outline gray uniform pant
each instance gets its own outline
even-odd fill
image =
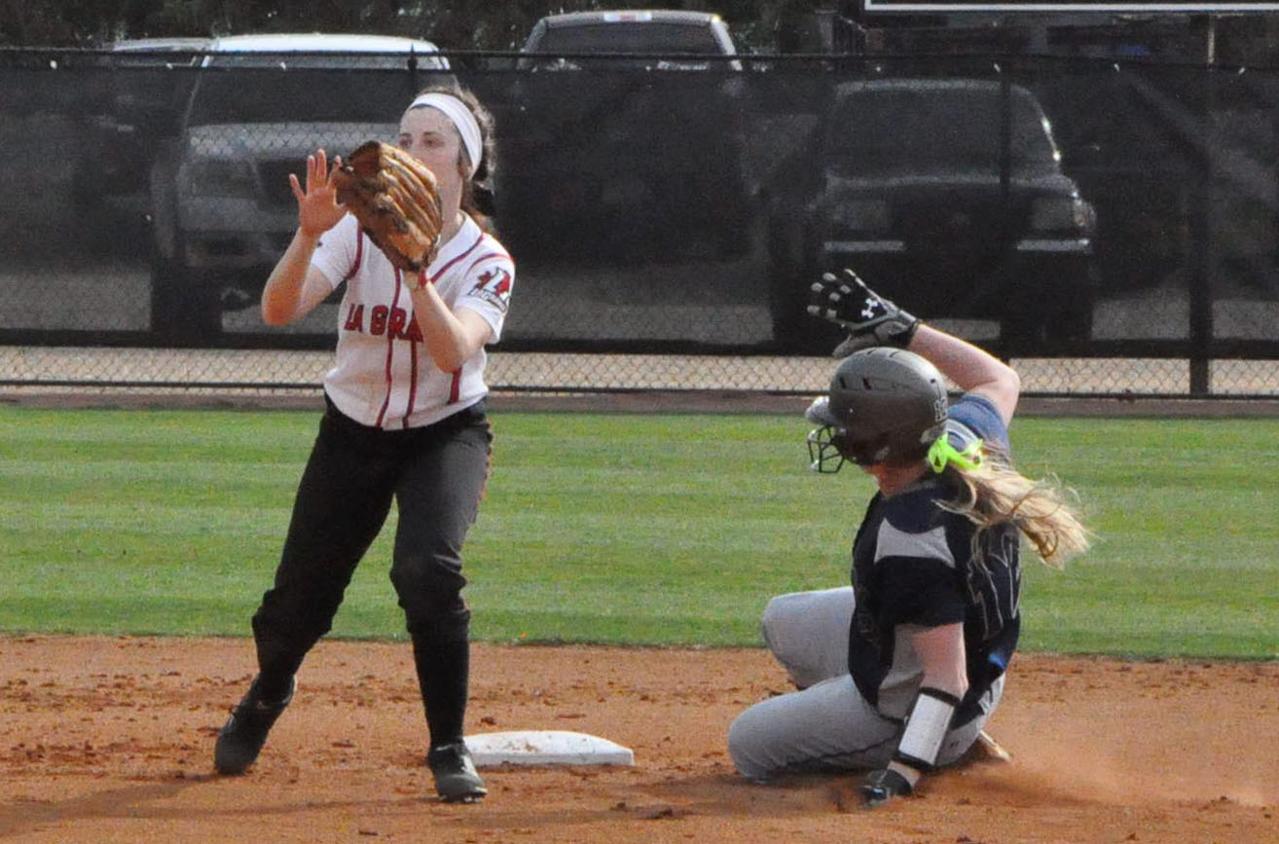
[[[762,623],[764,641],[800,690],[764,700],[746,709],[729,727],[728,750],[740,774],[759,782],[782,774],[881,768],[890,761],[900,739],[903,725],[880,714],[859,692],[848,670],[848,633],[854,602],[852,587],[788,594],[772,598],[765,610]],[[981,701],[982,714],[948,733],[939,752],[937,765],[953,764],[973,743],[998,703],[1004,683],[1001,676]]]

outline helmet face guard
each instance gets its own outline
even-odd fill
[[[829,406],[830,400],[828,396],[823,396],[814,400],[805,412],[805,418],[819,426],[810,431],[806,439],[810,462],[810,470],[828,475],[836,473],[842,468],[846,458],[840,441],[846,432],[831,412]]]
[[[943,377],[930,362],[905,350],[879,347],[858,352],[842,361],[831,381],[830,394],[814,401],[804,416],[819,425],[807,437],[811,468],[822,473],[836,473],[847,460],[862,466],[880,464],[905,465],[924,460],[934,442],[944,434],[948,403]]]
[[[904,451],[901,447],[895,447],[890,436],[881,436],[865,441],[854,441],[847,429],[831,425],[824,425],[810,431],[806,439],[810,460],[810,469],[820,473],[837,473],[847,461],[863,467],[882,463],[904,465],[922,461],[930,456],[930,447],[938,441],[943,430],[942,426],[930,429],[923,434],[917,448],[912,447]]]
[[[811,470],[819,473],[832,474],[837,473],[843,466],[845,458],[840,448],[835,442],[840,430],[830,425],[824,425],[809,432],[806,441],[809,453]]]

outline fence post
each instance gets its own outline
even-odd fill
[[[1188,294],[1189,320],[1189,394],[1195,398],[1206,398],[1212,394],[1210,363],[1213,330],[1213,306],[1211,284],[1216,251],[1214,240],[1214,186],[1216,123],[1215,107],[1214,40],[1213,17],[1204,16],[1205,44],[1202,93],[1202,157],[1197,206],[1192,222],[1196,247]]]

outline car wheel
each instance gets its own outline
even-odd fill
[[[1081,297],[1080,301],[1068,303],[1057,311],[1053,318],[1044,324],[1044,336],[1049,343],[1071,343],[1091,340],[1093,313],[1093,304],[1090,297]]]
[[[109,254],[129,240],[113,230],[112,221],[101,192],[92,183],[92,174],[82,166],[71,176],[70,197],[73,214],[81,233],[80,245],[94,255]]]
[[[770,224],[768,228],[768,304],[774,343],[781,351],[790,351],[798,345],[804,324],[808,318],[803,293],[799,267],[791,253],[792,249],[781,226]]]
[[[793,253],[795,239],[788,240],[782,227],[770,225],[768,237],[769,269],[769,307],[774,342],[779,351],[812,356],[829,356],[847,334],[841,328],[807,313],[809,287],[818,275],[817,264],[809,257],[815,253],[804,240],[799,247],[799,258]]]
[[[734,191],[725,196],[709,214],[704,224],[712,229],[717,255],[722,260],[740,259],[750,254],[754,246],[753,237],[757,228],[756,223],[758,219],[755,207],[744,185],[737,185]]]
[[[218,289],[190,283],[184,270],[172,262],[153,255],[151,274],[151,332],[153,337],[167,345],[186,346],[201,346],[217,339],[222,331],[222,304]]]
[[[753,245],[754,220],[749,207],[744,207],[726,214],[724,219],[719,223],[715,236],[718,257],[723,260],[741,259],[751,253]]]
[[[1032,356],[1060,350],[1063,346],[1086,342],[1091,339],[1093,316],[1093,298],[1089,295],[1081,295],[1076,298],[1056,303],[1024,302],[1005,313],[1000,323],[1000,338],[1006,352]]]
[[[800,277],[773,274],[769,277],[770,311],[774,343],[780,351],[812,356],[829,356],[847,334],[837,327],[807,313],[807,292]]]

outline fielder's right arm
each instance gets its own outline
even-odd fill
[[[290,184],[299,207],[299,225],[288,247],[272,271],[263,290],[261,307],[264,323],[275,326],[285,325],[303,317],[312,310],[332,292],[332,286],[320,271],[311,267],[311,258],[321,236],[339,222],[346,213],[345,207],[337,203],[333,177],[340,159],[329,169],[323,149],[308,157],[305,191],[294,174],[289,174]]]

